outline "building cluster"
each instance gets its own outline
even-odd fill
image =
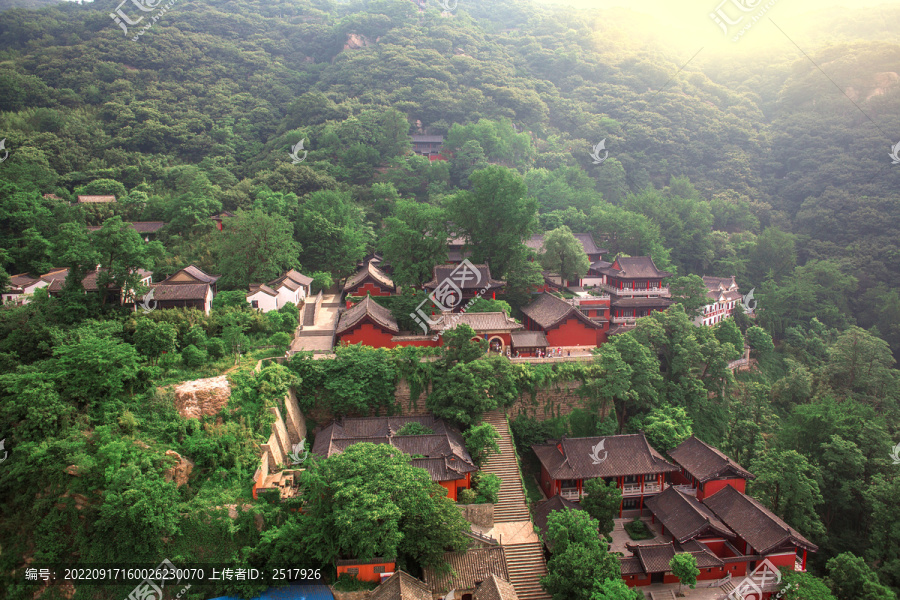
[[[502,313],[467,313],[464,308],[475,297],[494,298],[505,291],[506,282],[494,279],[487,264],[471,264],[465,238],[448,238],[448,263],[433,266],[433,278],[422,286],[431,298],[439,300],[451,293],[454,301],[451,309],[431,308],[414,316],[420,323],[420,330],[403,331],[381,298],[398,295],[401,291],[391,278],[390,269],[378,256],[369,257],[346,282],[342,290],[347,309],[341,316],[336,329],[336,340],[342,344],[362,344],[373,347],[440,346],[442,332],[461,323],[470,326],[479,338],[487,340],[491,350],[523,357],[545,355],[552,348],[593,348],[605,343],[609,337],[629,330],[635,326],[637,319],[667,308],[673,302],[664,280],[673,274],[657,268],[651,257],[616,256],[611,263],[600,259],[606,250],[596,245],[589,233],[575,234],[590,262],[589,272],[577,281],[569,281],[552,272],[543,271],[543,284],[535,289],[533,301],[521,309],[521,323]],[[734,278],[704,277],[708,287],[709,305],[704,308],[702,317],[695,321],[697,325],[712,325],[731,315],[740,296]],[[524,244],[538,252],[543,252],[544,235],[534,235]],[[455,277],[460,270],[469,270],[471,277]]]
[[[579,502],[586,496],[585,483],[600,478],[620,490],[619,518],[644,518],[654,531],[653,539],[624,543],[619,560],[622,579],[628,586],[644,586],[657,583],[679,583],[669,564],[675,554],[688,553],[696,559],[700,580],[723,580],[751,575],[762,562],[805,572],[808,554],[818,547],[745,492],[746,482],[755,476],[714,447],[692,435],[663,457],[641,433],[602,437],[553,439],[532,447],[541,465],[539,485],[546,498],[534,509],[534,523],[542,540],[546,538],[550,513],[560,510],[583,510]],[[329,424],[316,435],[313,455],[330,457],[359,442],[388,444],[412,456],[411,464],[427,470],[433,480],[446,488],[448,497],[457,500],[459,490],[468,488],[476,470],[458,432],[442,420],[427,416],[349,418]],[[454,589],[461,598],[519,598],[509,581],[507,547],[474,532],[469,550],[444,555],[454,572],[425,569],[421,580],[397,570],[393,557],[381,557],[368,561],[348,559],[338,561],[337,570],[367,581],[382,582],[371,598],[437,598]],[[414,435],[399,435],[407,424],[415,423],[431,432]],[[543,543],[545,555],[553,554],[553,546]]]
[[[671,463],[650,446],[643,433],[591,438],[564,438],[533,446],[541,465],[540,485],[548,499],[535,510],[535,525],[546,532],[548,515],[555,510],[581,510],[579,503],[585,494],[585,481],[598,478],[613,483],[622,492],[618,517],[650,517],[651,523],[659,525],[659,534],[651,540],[626,544],[627,554],[620,558],[622,578],[630,586],[679,582],[668,566],[676,553],[688,553],[695,556],[700,573],[697,580],[712,580],[749,575],[764,559],[776,566],[805,571],[808,553],[817,551],[817,547],[745,492],[746,482],[755,476],[715,448],[692,436],[669,452]]]

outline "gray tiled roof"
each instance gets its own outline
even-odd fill
[[[639,561],[645,573],[656,573],[669,571],[669,563],[676,553],[672,542],[665,543],[631,544],[626,544],[626,548],[632,551]]]
[[[343,288],[344,291],[348,291],[356,287],[362,283],[368,278],[370,278],[380,285],[391,290],[396,289],[392,280],[382,271],[376,267],[371,262],[367,262],[357,273],[347,280]]]
[[[465,324],[469,326],[477,332],[488,331],[510,331],[522,328],[522,325],[507,316],[502,312],[494,312],[474,313],[468,312],[466,313],[442,314],[431,328],[436,331],[442,331],[448,328],[452,329],[461,324]]]
[[[670,457],[701,483],[724,476],[734,476],[752,480],[755,476],[714,447],[710,446],[692,435],[668,453]]]
[[[411,461],[414,466],[426,469],[434,481],[458,480],[476,469],[459,432],[449,426],[441,419],[436,419],[431,415],[424,416],[352,418],[330,424],[316,435],[312,453],[326,457],[342,452],[348,447],[358,443],[389,444],[408,454],[422,456]],[[403,426],[411,422],[416,422],[432,430],[433,434],[404,436],[395,435]]]
[[[255,295],[258,292],[262,292],[268,295],[273,296],[277,296],[278,294],[275,290],[264,284],[250,284],[249,289],[247,296]]]
[[[548,343],[544,332],[540,331],[516,331],[511,333],[511,338],[512,346],[516,348],[534,348],[547,347]]]
[[[496,289],[505,285],[506,281],[496,280],[491,277],[490,268],[484,264],[471,265],[479,272],[479,277],[477,281],[472,277],[467,278],[461,287],[462,290],[479,290],[486,287],[489,289]],[[433,279],[423,285],[425,288],[431,290],[435,288],[445,279],[449,278],[455,269],[459,268],[459,265],[438,265],[433,268]]]
[[[189,265],[173,274],[160,283],[170,283],[170,280],[181,272],[185,273],[199,282],[213,284],[221,278],[221,275],[211,275],[206,273],[199,268],[193,265]],[[175,282],[171,285],[189,285],[181,283]]]
[[[206,300],[210,285],[206,283],[190,284],[170,284],[160,283],[152,286],[154,300],[159,301],[194,300]]]
[[[613,297],[610,304],[613,308],[631,308],[654,307],[668,307],[674,302],[670,299],[658,297],[627,297],[621,298]]]
[[[600,477],[614,477],[627,475],[654,474],[678,471],[678,467],[668,462],[655,450],[648,443],[643,433],[600,437],[566,438],[559,440],[551,440],[546,444],[532,446],[540,462],[547,470],[551,477],[558,480],[573,479],[586,479]],[[601,440],[605,440],[604,447],[606,459],[596,465],[592,459],[593,449]]]
[[[477,589],[472,600],[518,600],[518,597],[512,584],[492,573],[487,578]]]
[[[789,544],[815,551],[819,548],[810,542],[798,532],[792,528],[753,498],[741,493],[731,486],[726,486],[712,496],[704,498],[703,503],[707,506],[733,531],[741,538],[747,542],[759,553],[764,554],[785,544]]]
[[[386,330],[395,333],[399,333],[399,329],[396,321],[389,310],[376,303],[368,294],[363,300],[341,314],[335,334],[339,335],[353,328],[367,316],[380,326]]]
[[[370,600],[431,600],[432,596],[430,591],[424,583],[412,576],[401,570],[398,570],[389,578],[385,582],[381,584],[371,593]]]
[[[593,321],[572,305],[552,294],[545,292],[540,295],[531,303],[520,310],[546,331],[569,319],[574,318],[593,328],[599,328],[603,326]]]
[[[475,588],[478,583],[486,581],[491,574],[508,581],[509,577],[506,563],[504,550],[501,545],[487,548],[471,549],[463,553],[451,552],[446,553],[442,556],[452,569],[450,573],[438,573],[435,569],[428,567],[423,568],[424,579],[433,592],[441,593],[447,592],[452,589],[461,590],[470,590]]]
[[[704,533],[733,538],[734,534],[707,506],[697,501],[695,497],[686,495],[674,487],[668,487],[665,491],[646,500],[645,504],[679,543],[683,543]]]
[[[611,266],[604,271],[611,275],[622,278],[641,278],[654,279],[670,277],[672,273],[660,270],[655,265],[651,257],[647,256],[629,257],[624,257],[618,256],[613,263],[618,263],[618,270]]]

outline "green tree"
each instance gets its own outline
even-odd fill
[[[367,247],[373,236],[370,225],[365,221],[362,209],[355,205],[348,193],[326,190],[314,192],[305,197],[299,206],[295,222],[295,239],[302,247],[299,257],[300,263],[310,270],[317,271],[326,271],[339,278],[347,276],[355,272],[357,263],[364,257]]]
[[[666,453],[673,449],[686,439],[692,435],[692,419],[688,416],[684,407],[663,406],[652,410],[642,419],[642,425],[649,443],[655,448]]]
[[[444,331],[442,335],[442,353],[444,362],[448,365],[453,365],[459,363],[468,363],[482,357],[487,350],[487,341],[477,336],[474,330],[468,324],[460,323],[451,329]]]
[[[758,285],[770,277],[778,283],[791,274],[796,264],[796,254],[795,239],[793,235],[772,227],[767,227],[757,238],[756,245],[750,255],[749,266],[751,281]]]
[[[476,494],[475,503],[485,504],[484,503],[496,504],[499,499],[499,493],[502,482],[500,477],[495,474],[479,471],[473,475],[472,480]]]
[[[708,289],[702,278],[694,274],[690,274],[685,276],[671,278],[668,283],[671,296],[675,301],[683,306],[686,314],[692,319],[699,317],[704,307],[711,302],[708,297]]]
[[[598,522],[589,516],[587,512],[578,510],[552,511],[548,517],[548,530],[544,537],[544,543],[553,548],[553,554],[547,565],[548,574],[541,579],[542,584],[555,600],[590,600],[596,584],[621,578],[621,574],[617,558],[608,552],[608,543],[598,533]]]
[[[825,580],[837,600],[893,600],[897,597],[889,588],[880,583],[876,574],[865,562],[863,558],[848,552],[844,552],[830,559],[827,564],[828,575]]]
[[[498,442],[500,436],[496,429],[489,423],[481,423],[471,427],[463,433],[463,437],[466,447],[476,466],[481,467],[484,461],[492,454],[501,454]]]
[[[172,324],[163,322],[156,322],[148,318],[143,318],[138,321],[134,335],[135,348],[143,355],[149,358],[152,364],[156,364],[160,356],[165,353],[175,351],[176,329]]]
[[[267,214],[258,208],[250,211],[238,210],[235,218],[230,219],[219,237],[217,249],[217,266],[222,275],[222,285],[237,288],[245,288],[251,283],[258,283],[272,279],[289,269],[299,267],[297,258],[301,250],[300,245],[293,240],[291,224],[283,216]]]
[[[542,266],[547,270],[559,274],[564,281],[577,281],[587,273],[590,263],[582,245],[567,226],[563,226],[547,233],[544,238],[543,253],[540,257]]]
[[[584,487],[585,495],[581,501],[581,505],[594,520],[598,521],[600,533],[609,537],[614,528],[614,519],[618,516],[622,498],[621,492],[614,481],[606,482],[601,478],[595,478],[587,481]]]
[[[433,431],[420,423],[415,421],[407,423],[400,428],[395,435],[399,436],[422,435],[429,435],[434,433]]]
[[[491,356],[465,363],[459,362],[448,369],[445,374],[434,382],[433,388],[426,401],[426,405],[431,412],[460,426],[468,426],[478,421],[483,413],[502,407],[512,405],[518,397],[515,372],[510,363],[505,357]]]
[[[714,334],[721,344],[726,345],[730,345],[732,349],[729,353],[732,360],[736,360],[742,356],[744,351],[744,338],[734,319],[726,319],[713,327]]]
[[[106,303],[108,295],[105,291],[111,289],[119,289],[126,301],[141,297],[146,291],[140,280],[145,276],[139,271],[152,269],[154,262],[163,256],[165,250],[159,241],[145,242],[135,230],[117,216],[106,220],[100,230],[93,234],[93,241],[100,258],[100,264],[102,268],[97,277],[97,285],[101,293],[101,305]]]
[[[458,509],[446,496],[446,490],[432,482],[427,470],[411,467],[409,456],[386,444],[359,443],[349,447],[341,453],[324,460],[314,460],[301,475],[300,484],[303,495],[307,500],[299,524],[299,529],[314,558],[323,563],[330,563],[339,558],[371,559],[377,556],[397,557],[402,564],[416,563],[428,566],[438,566],[442,561],[443,553],[448,550],[462,551],[467,544],[464,534],[470,528]],[[377,478],[370,475],[374,472],[381,474]]]
[[[506,275],[517,251],[525,240],[533,233],[537,225],[537,202],[532,198],[526,197],[526,188],[521,176],[511,169],[493,165],[471,174],[472,190],[460,192],[449,198],[446,204],[447,214],[459,233],[466,237],[472,249],[472,262],[489,264],[494,278],[502,277]]]
[[[817,513],[817,507],[823,504],[824,500],[821,494],[818,482],[821,478],[820,470],[799,453],[793,450],[783,451],[771,450],[753,464],[750,470],[757,476],[749,485],[750,493],[757,498],[777,515],[806,535],[815,536],[823,533],[824,529]]]
[[[122,342],[112,328],[104,330],[86,325],[71,332],[67,339],[53,349],[53,355],[56,360],[52,367],[52,371],[57,383],[57,387],[62,397],[84,406],[91,406],[116,398],[135,380],[138,371],[137,354],[133,346]],[[121,326],[113,322],[113,324],[121,332]]]
[[[431,279],[433,266],[445,263],[447,258],[446,231],[446,219],[443,209],[439,207],[401,199],[395,203],[393,216],[384,219],[384,232],[380,241],[380,247],[384,254],[384,260],[394,268],[392,276],[396,284],[404,286],[420,286]]]
[[[836,600],[827,585],[823,580],[808,572],[797,572],[786,569],[783,573],[782,583],[786,584],[783,589],[786,591],[782,597],[786,600]]]
[[[696,559],[692,554],[686,553],[678,553],[670,560],[669,567],[673,574],[679,578],[679,595],[682,595],[682,588],[683,584],[688,584],[691,589],[695,587],[700,570],[697,567]]]

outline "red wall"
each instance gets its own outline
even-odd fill
[[[783,555],[767,555],[766,558],[777,567],[788,567],[793,571],[795,567],[796,551],[792,553]]]
[[[392,290],[383,290],[377,285],[369,281],[368,281],[363,284],[356,287],[348,291],[348,295],[364,297],[368,294],[375,296],[388,296],[392,295]]]
[[[541,479],[540,483],[545,495],[549,498],[554,495],[551,489],[552,480],[550,477],[548,472],[542,464],[541,469]]]
[[[705,498],[713,495],[728,485],[730,485],[738,491],[744,494],[746,486],[746,481],[741,478],[730,479],[714,480],[706,482],[698,492],[697,495],[697,500],[701,501]]]
[[[347,572],[352,568],[356,568],[360,570],[356,576],[361,581],[380,582],[380,574],[374,572],[374,567],[379,566],[383,566],[385,572],[395,572],[395,562],[387,562],[383,563],[362,564],[354,565],[343,565],[337,566],[337,576]]]
[[[361,325],[354,328],[349,332],[345,332],[338,337],[342,345],[350,345],[359,343],[376,348],[392,348],[396,345],[392,340],[395,334],[391,332],[385,331],[374,325],[366,318]]]
[[[545,334],[550,347],[573,346],[586,346],[593,347],[597,345],[598,337],[596,328],[592,328],[585,324],[581,321],[573,317],[552,330],[546,331]]]
[[[459,490],[466,489],[469,487],[468,480],[468,474],[465,479],[437,482],[443,487],[448,490],[447,497],[457,502]]]

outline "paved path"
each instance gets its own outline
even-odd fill
[[[309,298],[302,316],[304,323],[302,328],[292,342],[290,349],[291,353],[302,351],[327,352],[331,350],[333,346],[334,333],[337,323],[339,309],[341,305],[339,294],[325,294],[318,310],[314,311],[314,298]]]

